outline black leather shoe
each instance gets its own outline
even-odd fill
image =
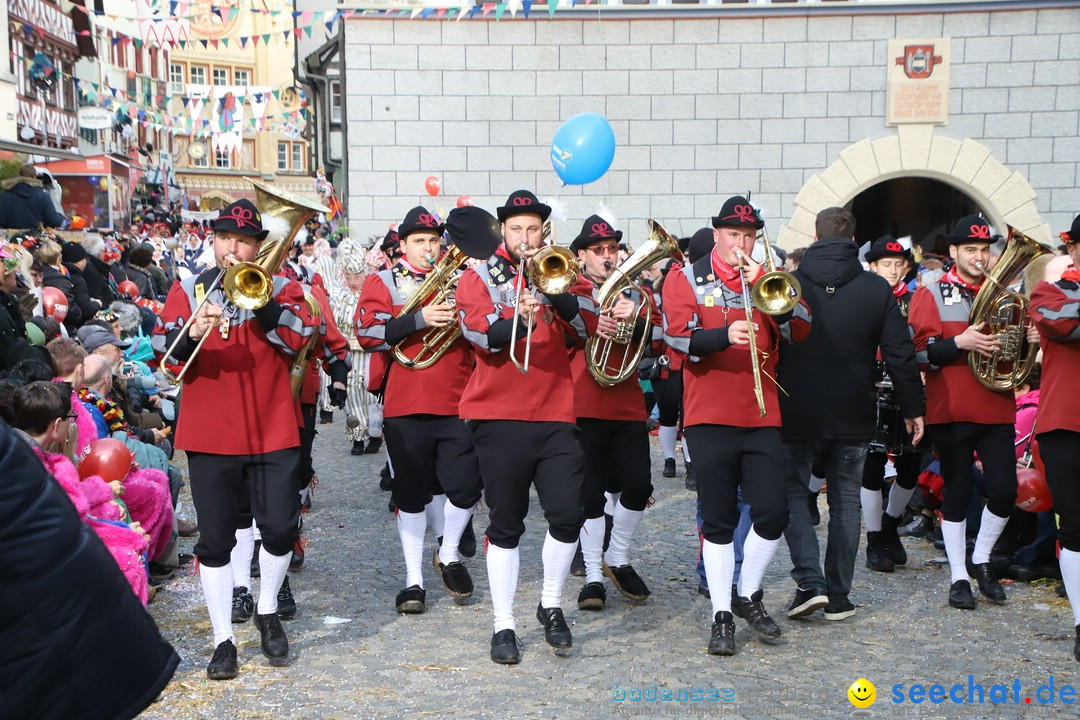
[[[211,660],[206,669],[208,679],[215,680],[224,680],[236,678],[238,673],[237,656],[237,650],[232,640],[225,640],[217,646]]]
[[[802,618],[807,617],[822,608],[828,605],[828,598],[824,592],[811,589],[804,589],[798,588],[792,601],[789,605],[787,612],[788,618]]]
[[[933,528],[934,524],[932,517],[921,514],[916,514],[908,524],[898,528],[898,535],[901,537],[924,537]]]
[[[586,577],[586,569],[581,548],[579,543],[575,551],[575,553],[570,566],[570,575],[577,577]]]
[[[564,649],[572,647],[572,636],[569,628],[566,623],[563,612],[561,608],[546,609],[538,604],[536,618],[544,628],[545,638],[548,644],[556,648]]]
[[[732,599],[732,613],[736,616],[746,620],[751,629],[763,637],[775,639],[781,636],[781,629],[769,615],[762,602],[763,592],[760,588],[748,598],[735,595]]]
[[[362,440],[355,440],[352,445],[350,452],[351,456],[359,456],[365,454],[364,449],[364,444]]]
[[[439,574],[447,591],[456,601],[469,599],[474,589],[474,584],[468,571],[460,560],[445,565],[441,563],[437,550],[433,559],[435,568]]]
[[[578,596],[578,608],[581,610],[603,610],[606,603],[606,590],[601,582],[591,582],[584,585]]]
[[[875,571],[889,573],[894,572],[895,567],[893,561],[888,555],[884,546],[884,541],[880,532],[867,532],[866,557],[866,567]]]
[[[974,610],[976,606],[972,591],[970,584],[967,580],[960,580],[953,583],[949,592],[949,605],[955,608],[969,610]]]
[[[698,588],[697,590],[698,594],[711,599],[711,593],[709,588],[703,583],[699,582]]]
[[[477,549],[477,540],[473,524],[473,519],[471,515],[470,518],[462,534],[459,544],[459,552],[463,557],[471,558],[475,556]]]
[[[997,604],[1004,604],[1007,599],[1004,591],[993,573],[989,562],[976,564],[971,559],[970,554],[966,560],[967,571],[977,582],[981,595],[991,602]]]
[[[253,578],[259,578],[261,572],[259,562],[259,558],[261,546],[261,540],[255,540],[250,566],[250,576]]]
[[[290,620],[295,617],[297,610],[297,605],[290,586],[288,575],[286,575],[277,596],[278,598],[278,614],[281,619],[286,620]]]
[[[243,623],[248,621],[251,617],[254,611],[254,600],[247,587],[233,587],[232,614],[232,623]]]
[[[392,487],[392,478],[388,462],[385,463],[383,468],[380,472],[380,490],[385,491],[391,491]]]
[[[263,654],[267,657],[272,666],[287,666],[290,661],[288,640],[277,613],[263,615],[256,613],[254,617],[254,623],[261,633],[261,646]]]
[[[304,549],[298,542],[294,547],[290,559],[289,570],[294,571],[299,570],[304,564],[305,558]]]
[[[731,612],[720,611],[715,614],[711,629],[711,635],[708,647],[708,654],[726,656],[734,655],[736,651],[734,636],[735,628],[733,616]]]
[[[684,485],[687,490],[696,492],[698,488],[696,477],[692,462],[684,462],[685,474],[685,478]]]
[[[882,518],[882,528],[879,534],[882,541],[884,552],[892,561],[894,565],[906,565],[907,561],[907,553],[900,540],[898,532],[900,518],[894,518],[883,511]]]
[[[645,601],[650,594],[649,589],[630,564],[613,568],[602,562],[602,568],[604,575],[610,579],[618,591],[631,600],[638,602]]]
[[[333,424],[333,411],[320,411],[320,417],[319,424]]]
[[[664,468],[662,474],[664,478],[674,478],[676,475],[676,464],[674,458],[666,458],[664,462]]]
[[[374,454],[380,451],[383,441],[383,437],[373,437],[369,439],[368,444],[365,449],[365,454]]]
[[[397,596],[395,601],[397,612],[405,614],[419,614],[424,612],[426,608],[426,594],[425,590],[417,585],[413,585],[400,592]]]
[[[493,634],[491,641],[491,651],[490,655],[493,662],[500,664],[518,664],[520,660],[519,643],[514,630],[506,629]]]

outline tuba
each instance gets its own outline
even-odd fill
[[[980,384],[992,391],[1011,390],[1023,384],[1034,365],[1039,348],[1037,344],[1024,345],[1030,322],[1028,314],[1029,300],[1025,295],[1007,290],[1009,286],[1032,260],[1048,252],[1044,246],[1012,227],[1008,227],[1008,244],[997,264],[987,273],[980,262],[978,268],[984,271],[985,282],[978,291],[971,305],[969,325],[985,324],[984,333],[998,337],[1000,349],[989,357],[973,352],[968,352],[968,363]]]
[[[641,302],[629,320],[619,323],[614,335],[606,339],[591,335],[586,342],[586,365],[593,378],[603,387],[610,387],[626,380],[635,372],[649,341],[648,335],[644,336],[631,347],[636,319],[644,306],[646,326],[651,324],[653,310],[645,289],[634,281],[642,272],[661,259],[669,257],[678,262],[682,262],[682,254],[678,247],[678,242],[658,223],[650,219],[648,225],[650,232],[648,239],[631,256],[615,269],[600,287],[596,300],[598,313],[610,312],[625,292],[632,289],[640,294]],[[612,350],[615,345],[625,346],[622,362],[617,369],[610,368],[608,364]]]
[[[199,310],[209,299],[213,291],[220,285],[230,304],[245,310],[254,310],[265,306],[273,296],[273,275],[278,272],[286,256],[293,239],[307,220],[318,212],[328,211],[325,207],[313,201],[270,186],[260,181],[247,178],[256,190],[256,205],[263,216],[280,217],[288,223],[289,231],[285,237],[272,241],[262,241],[256,260],[249,262],[229,261],[227,267],[222,268],[191,316],[182,327],[180,333],[161,358],[162,373],[173,383],[179,383],[206,340],[215,329],[220,319],[201,337],[179,373],[174,374],[166,368],[166,362],[189,329]]]

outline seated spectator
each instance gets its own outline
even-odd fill
[[[61,246],[50,239],[43,239],[35,253],[35,257],[41,268],[41,280],[40,284],[44,287],[55,287],[63,292],[68,302],[68,311],[63,323],[71,335],[78,329],[89,316],[84,317],[82,307],[77,303],[75,287],[61,263]]]

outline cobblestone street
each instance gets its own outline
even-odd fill
[[[1009,585],[1009,603],[999,608],[982,602],[974,613],[947,608],[948,572],[942,556],[927,541],[905,539],[910,563],[889,575],[868,572],[861,548],[852,599],[860,608],[852,619],[826,623],[820,612],[807,621],[790,621],[784,612],[794,590],[784,543],[765,579],[765,603],[785,633],[775,645],[765,645],[737,619],[738,654],[728,659],[706,655],[710,618],[710,602],[697,594],[694,495],[683,489],[681,460],[677,479],[662,479],[659,447],[653,442],[654,507],[648,510],[630,558],[653,592],[647,604],[632,606],[609,586],[608,608],[596,614],[577,610],[575,599],[584,579],[571,577],[564,590],[564,605],[575,639],[569,658],[553,655],[534,616],[541,585],[540,551],[545,527],[535,500],[527,524],[515,610],[524,655],[520,666],[497,666],[488,659],[492,620],[482,550],[467,564],[477,585],[472,605],[457,606],[442,587],[430,563],[435,540],[430,537],[424,566],[429,612],[418,616],[398,616],[392,602],[403,585],[404,567],[394,522],[377,479],[385,454],[350,457],[339,415],[335,424],[321,426],[314,450],[320,482],[304,524],[308,543],[306,565],[290,579],[300,608],[296,619],[286,624],[295,658],[290,668],[270,668],[262,657],[254,625],[236,626],[241,676],[233,682],[208,682],[204,669],[212,650],[210,629],[197,578],[183,571],[162,586],[150,610],[184,659],[170,686],[142,717],[149,718],[584,718],[633,717],[832,718],[853,716],[846,688],[861,676],[877,686],[877,702],[861,716],[929,718],[1003,718],[1080,717],[1080,711],[1059,701],[1062,684],[1076,685],[1070,610],[1050,586]],[[893,685],[963,684],[963,704],[893,704]],[[653,689],[714,691],[720,700],[634,701],[640,691],[648,698]],[[967,705],[968,675],[986,691],[986,705]],[[1055,705],[1039,706],[1036,689],[1054,682]],[[1008,686],[1008,704],[995,706],[989,703],[993,684]],[[829,517],[822,501],[821,539]],[[1014,704],[1014,679],[1022,689]],[[481,514],[476,525],[479,535],[485,524]]]

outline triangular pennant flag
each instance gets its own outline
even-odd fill
[[[436,17],[440,19],[444,17],[445,16],[447,12],[447,8],[439,8],[436,13]]]
[[[491,2],[485,2],[482,7],[482,16],[487,17],[495,7],[495,3]],[[554,0],[552,1],[558,1]]]
[[[428,8],[422,9],[421,16],[421,20],[425,20],[434,12],[434,8]]]
[[[558,4],[559,0],[547,0],[549,15],[550,18],[555,14]]]
[[[269,33],[265,33],[263,34],[262,35],[262,39],[264,43],[264,45],[268,45],[270,38],[271,34]]]
[[[507,8],[508,3],[504,1],[505,2],[499,2],[496,6],[495,13],[496,21],[500,21]]]
[[[227,48],[228,46],[229,38],[225,37],[224,36],[221,40],[222,45]]]
[[[302,11],[300,18],[300,26],[309,26],[312,22],[314,12],[310,10]]]
[[[202,45],[205,50],[208,46],[208,40],[204,38],[202,38],[198,40]]]
[[[214,46],[217,50],[219,46],[219,42],[218,39],[211,39],[210,41],[213,46]]]
[[[240,39],[241,47],[246,49],[246,45],[249,40],[250,39],[246,36],[241,36]]]
[[[522,4],[523,14],[526,19],[528,19],[532,4],[532,0],[522,0]]]
[[[254,36],[251,36],[251,41],[253,45],[253,46],[257,46],[258,41],[260,36],[256,35],[252,35]]]
[[[298,38],[302,35],[303,31],[303,28],[299,26],[298,26],[294,28],[294,32],[297,38],[298,36]]]

